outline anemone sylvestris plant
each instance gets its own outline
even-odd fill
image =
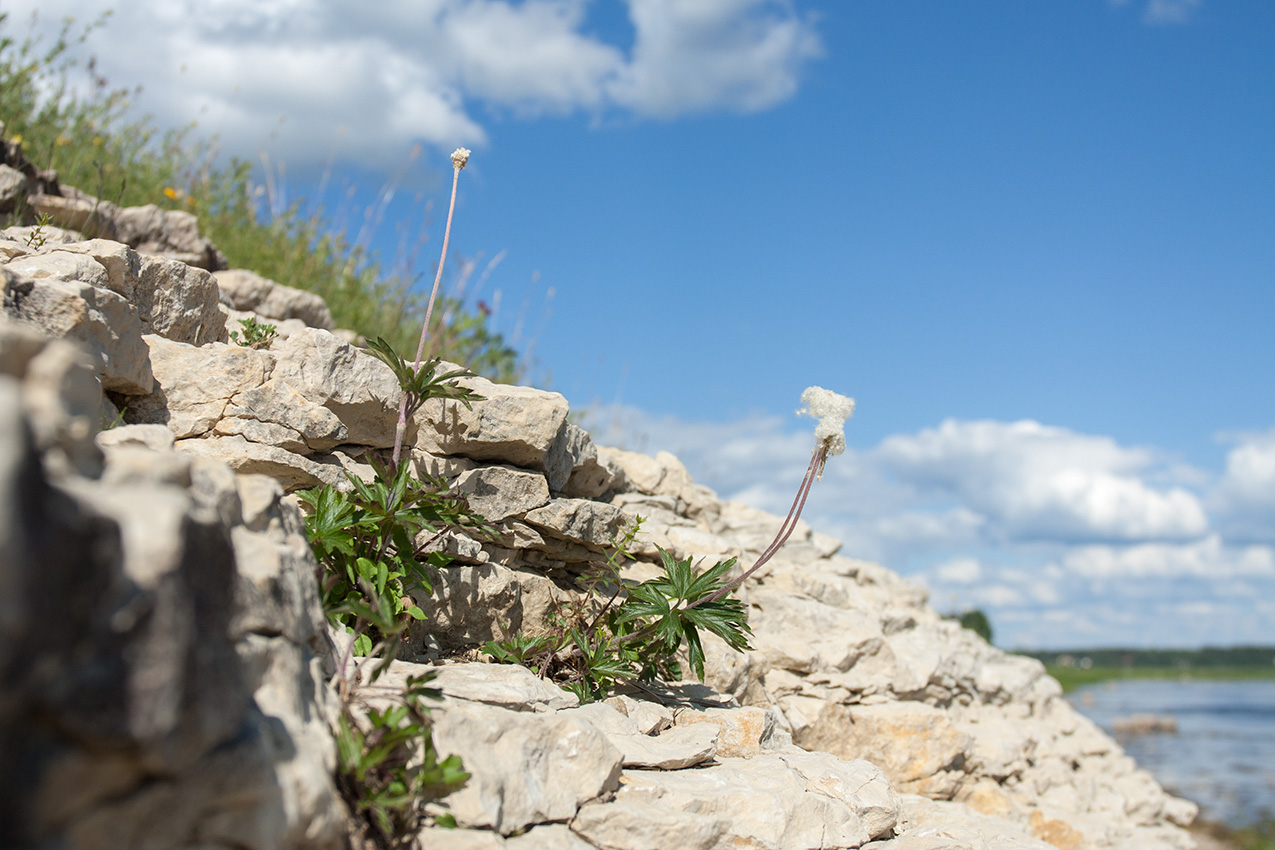
[[[854,399],[817,386],[810,386],[800,396],[805,406],[797,411],[799,415],[809,415],[820,420],[815,429],[816,443],[809,466],[799,486],[797,495],[775,538],[750,569],[709,597],[695,603],[691,607],[714,601],[740,585],[773,557],[789,538],[796,526],[814,482],[821,479],[828,457],[843,453],[846,447],[844,432],[845,421],[853,414],[855,404]]]
[[[419,372],[422,368],[421,362],[424,355],[432,313],[438,294],[448,247],[457,191],[459,175],[466,165],[471,154],[470,150],[460,147],[451,154],[453,166],[453,180],[439,263],[437,269],[436,276],[427,305],[415,359],[414,368]],[[392,462],[396,468],[400,462],[407,421],[417,402],[417,396],[411,388],[404,386],[399,411]]]
[[[622,580],[619,566],[636,534],[636,526],[618,543],[592,582],[593,588],[613,588],[608,594],[587,593],[558,618],[546,633],[537,635],[519,634],[508,640],[489,642],[483,650],[498,662],[521,664],[555,681],[585,701],[600,699],[616,684],[681,674],[675,656],[685,644],[691,668],[702,679],[705,659],[699,633],[703,629],[718,635],[735,651],[750,649],[746,607],[738,598],[724,598],[769,561],[793,533],[814,482],[820,478],[828,457],[845,451],[844,423],[854,410],[854,400],[819,387],[809,387],[801,397],[806,406],[800,411],[818,419],[815,449],[792,506],[776,536],[749,570],[732,580],[725,579],[736,559],[727,559],[697,574],[690,558],[679,560],[660,549],[664,575],[639,583]]]

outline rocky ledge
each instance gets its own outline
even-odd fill
[[[349,845],[349,817],[333,781],[334,645],[318,602],[313,561],[293,489],[369,474],[368,456],[392,444],[398,391],[390,370],[332,327],[321,301],[240,270],[208,272],[212,246],[175,256],[67,230],[15,228],[0,237],[0,634],[0,832],[5,846],[93,848],[337,848]],[[647,518],[630,573],[651,573],[660,546],[678,557],[755,559],[773,536],[780,518],[717,498],[667,452],[653,457],[602,447],[571,422],[562,395],[468,379],[485,399],[472,407],[430,401],[411,422],[411,464],[448,480],[498,529],[495,540],[454,535],[440,543],[456,558],[419,602],[429,615],[388,675],[399,681],[426,665],[446,696],[434,713],[438,749],[460,754],[473,779],[442,803],[459,828],[424,830],[415,846],[435,848],[872,848],[878,850],[961,848],[1189,848],[1195,805],[1168,795],[1103,732],[1072,709],[1038,662],[1005,654],[928,608],[924,592],[884,568],[840,554],[840,543],[802,524],[776,557],[743,588],[757,649],[742,655],[709,640],[706,681],[624,693],[588,706],[522,668],[465,661],[481,643],[542,625],[577,575],[633,516]],[[249,316],[280,325],[281,336],[262,351],[229,344],[226,321]],[[182,220],[185,243],[202,245]],[[175,241],[152,232],[150,245]]]

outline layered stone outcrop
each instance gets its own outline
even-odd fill
[[[40,245],[21,227],[0,235],[0,653],[0,830],[15,846],[249,848],[340,847],[351,832],[333,780],[332,695],[325,685],[337,662],[316,593],[314,564],[292,490],[324,483],[343,488],[393,441],[399,391],[388,367],[331,329],[325,307],[248,274],[213,273],[153,251],[158,236],[129,244],[67,232]],[[661,547],[678,557],[756,559],[778,529],[780,518],[718,499],[667,452],[653,457],[602,447],[568,420],[568,403],[556,393],[468,378],[464,382],[484,397],[472,406],[432,400],[410,422],[411,463],[418,473],[444,479],[495,527],[494,537],[447,536],[434,544],[454,557],[417,600],[428,616],[388,675],[399,682],[427,664],[447,698],[434,712],[439,749],[460,754],[474,778],[441,804],[461,828],[426,830],[421,847],[706,848],[1187,848],[1194,805],[1169,796],[1104,733],[1072,709],[1038,662],[1004,654],[927,607],[924,592],[882,567],[845,556],[836,541],[802,523],[776,557],[743,588],[756,648],[740,655],[709,639],[706,682],[624,693],[589,707],[520,667],[465,662],[484,641],[542,628],[584,572],[639,515],[645,519],[627,574],[651,575]],[[241,312],[292,325],[267,349],[232,345],[225,322]]]
[[[0,328],[0,628],[0,829],[6,847],[342,847],[346,832],[345,815],[331,778],[336,753],[327,722],[335,704],[324,685],[331,672],[330,651],[308,549],[297,515],[274,478],[235,475],[223,464],[174,453],[171,438],[143,430],[97,432],[102,402],[94,360],[69,342],[46,339],[20,325],[4,320]]]

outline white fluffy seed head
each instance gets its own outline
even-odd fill
[[[844,453],[846,446],[844,434],[844,422],[853,414],[855,403],[853,399],[820,387],[813,386],[806,389],[801,397],[805,406],[797,413],[809,415],[819,420],[815,432],[817,444],[825,448],[828,456]]]
[[[455,150],[451,155],[451,159],[456,169],[464,169],[472,152],[468,149],[461,147]]]

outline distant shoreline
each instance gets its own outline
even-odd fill
[[[1241,646],[1237,647],[1207,647],[1199,649],[1092,648],[1051,651],[1021,651],[1017,653],[1042,661],[1050,675],[1059,680],[1066,692],[1078,686],[1119,679],[1242,680],[1262,680],[1275,679],[1275,646]]]
[[[1094,666],[1085,668],[1046,664],[1047,673],[1059,681],[1066,693],[1079,687],[1114,680],[1145,679],[1178,680],[1184,681],[1201,680],[1222,681],[1275,679],[1275,665],[1264,667],[1251,666],[1182,668],[1174,666]]]

